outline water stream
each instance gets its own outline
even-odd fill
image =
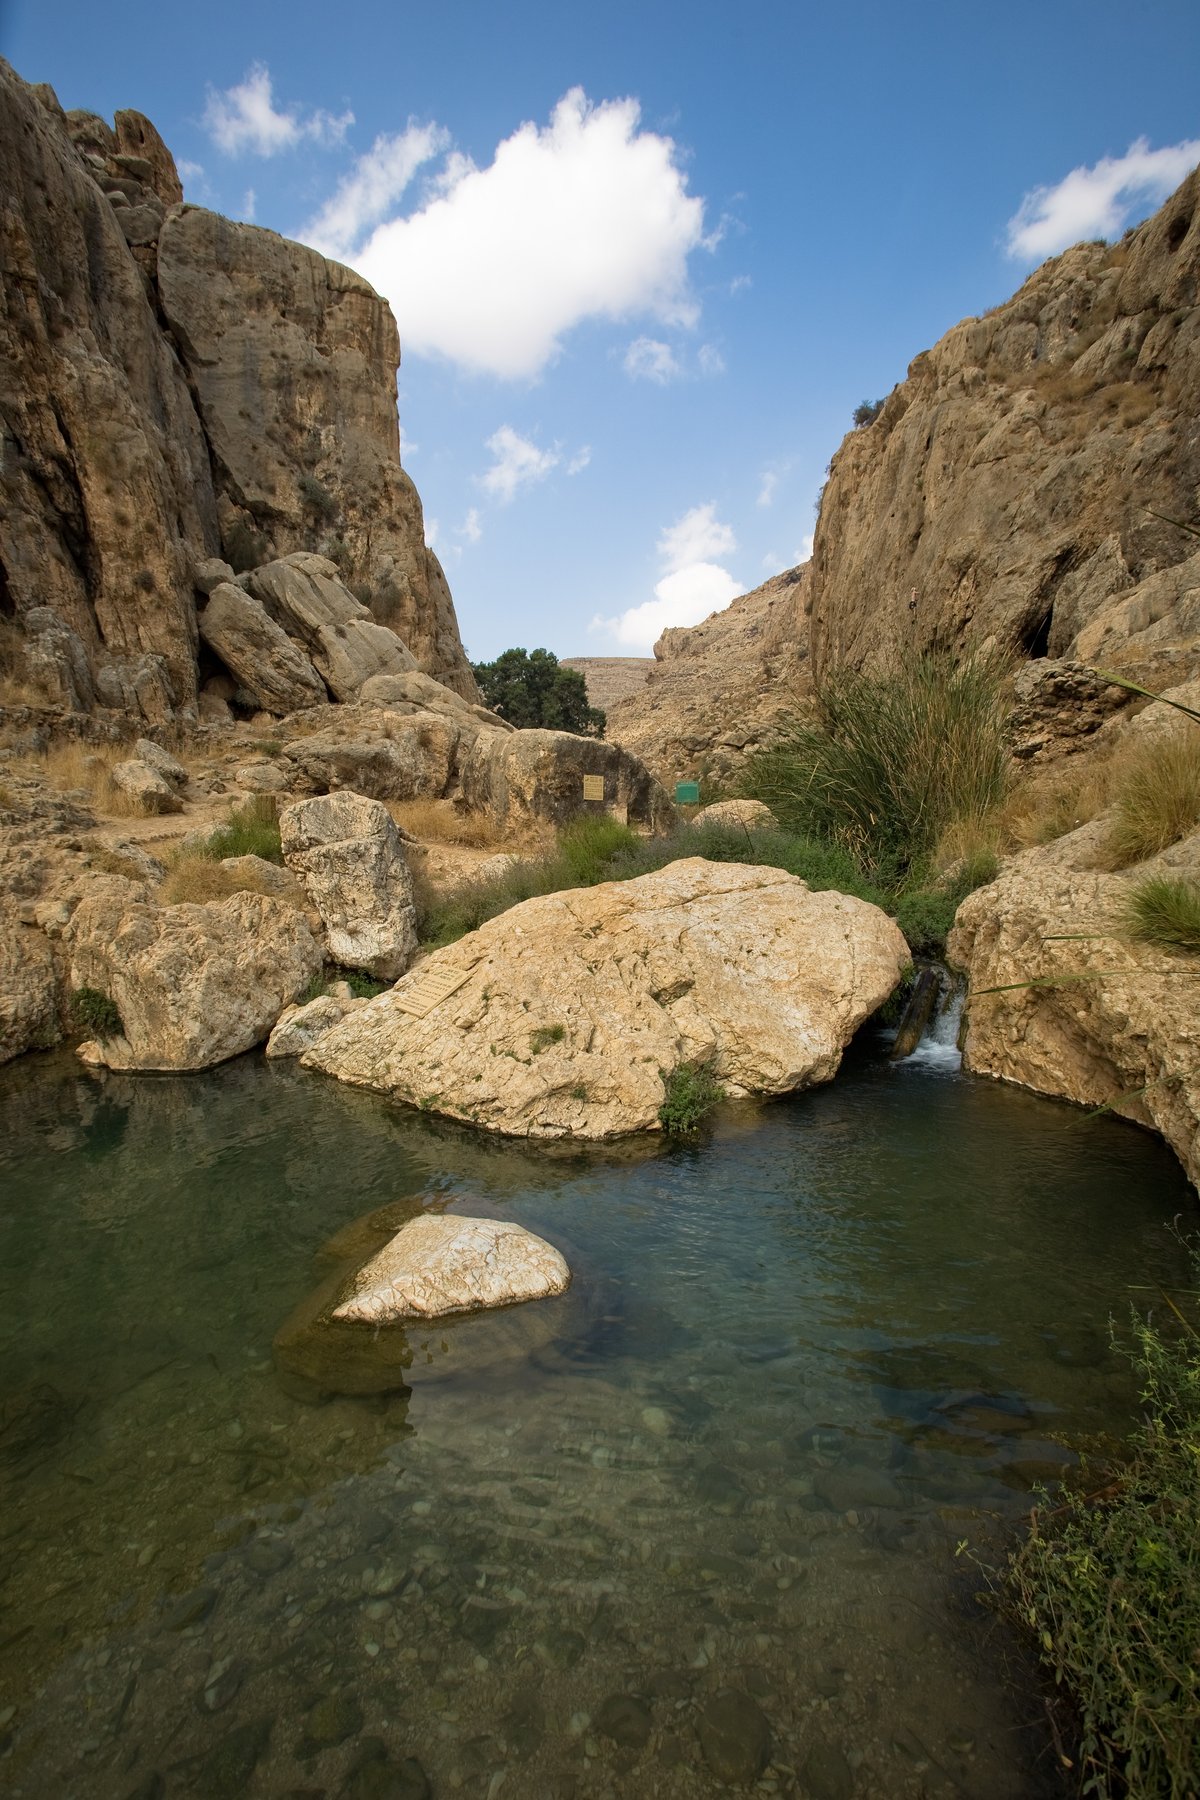
[[[946,1045],[891,1066],[880,1043],[864,1041],[832,1086],[763,1108],[728,1108],[704,1142],[584,1152],[490,1141],[254,1057],[186,1079],[89,1076],[61,1055],[0,1070],[0,1785],[13,1797],[470,1796],[524,1800],[759,1793],[827,1800],[943,1794],[1026,1799],[1060,1792],[1035,1684],[975,1594],[984,1582],[961,1540],[986,1561],[1079,1444],[1125,1426],[1134,1400],[1107,1321],[1188,1276],[1170,1223],[1192,1197],[1170,1154],[1137,1129],[961,1076]],[[576,1273],[568,1296],[415,1337],[410,1392],[312,1403],[272,1367],[272,1334],[321,1273],[320,1246],[360,1216],[391,1202],[511,1216],[560,1245]]]

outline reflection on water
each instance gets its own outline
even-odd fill
[[[1124,1423],[1131,1395],[1106,1331],[1134,1282],[1186,1279],[1169,1223],[1190,1194],[1168,1153],[1141,1132],[918,1063],[895,1066],[862,1049],[832,1087],[763,1109],[730,1109],[709,1141],[679,1149],[641,1142],[607,1154],[488,1141],[256,1058],[183,1079],[81,1075],[67,1058],[32,1059],[0,1073],[0,1784],[16,1796],[230,1795],[707,1796],[735,1787],[828,1800],[929,1794],[1020,1797],[1057,1792],[1033,1693],[1002,1682],[1003,1638],[976,1608],[956,1540],[983,1542],[1071,1459],[1069,1445]],[[564,1249],[577,1278],[561,1300],[412,1334],[408,1390],[315,1403],[277,1377],[269,1347],[279,1324],[328,1269],[321,1245],[378,1207],[419,1205],[514,1217]]]

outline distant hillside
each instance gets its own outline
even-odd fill
[[[561,666],[574,670],[583,676],[587,685],[589,704],[607,711],[614,703],[640,691],[655,663],[653,657],[569,657],[559,659]]]

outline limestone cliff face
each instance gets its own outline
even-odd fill
[[[783,717],[793,713],[809,687],[807,669],[808,565],[782,573],[694,627],[666,629],[653,648],[656,661],[639,690],[607,708],[607,735],[638,755],[667,784],[703,775],[722,780],[735,776],[747,754],[770,740]]]
[[[1150,684],[1167,685],[1192,673],[1200,615],[1200,563],[1195,540],[1153,513],[1193,521],[1200,512],[1200,174],[1197,170],[1155,216],[1115,245],[1081,244],[1038,269],[1011,300],[979,319],[966,319],[914,362],[872,425],[850,433],[834,458],[822,500],[812,563],[812,657],[816,678],[834,665],[888,660],[903,646],[943,644],[954,650],[989,637],[1027,654],[1114,661]]]
[[[30,87],[0,62],[0,262],[0,616],[18,673],[51,700],[74,710],[113,706],[155,721],[193,713],[199,683],[194,565],[217,554],[241,569],[302,549],[328,554],[376,617],[403,637],[426,670],[473,698],[475,693],[442,570],[424,545],[420,498],[399,465],[395,377],[399,348],[390,309],[361,279],[302,246],[184,205],[174,162],[151,123],[136,113],[118,113],[114,127],[89,113],[64,114],[50,89]]]

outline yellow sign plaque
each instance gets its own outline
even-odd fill
[[[605,785],[603,775],[589,775],[582,777],[583,795],[584,800],[603,801],[605,796]]]
[[[412,983],[396,993],[396,1006],[417,1018],[424,1018],[432,1009],[446,1000],[469,979],[470,970],[450,969],[432,969],[418,974]]]

